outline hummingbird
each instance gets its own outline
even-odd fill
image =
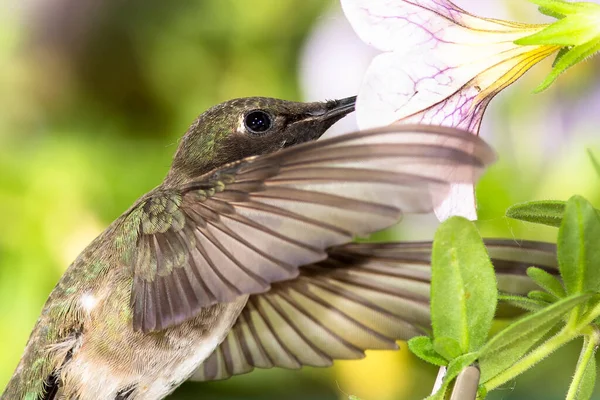
[[[482,139],[463,130],[422,125],[398,125],[318,140],[331,125],[354,110],[355,98],[305,103],[258,97],[229,100],[202,112],[181,139],[170,168],[161,184],[141,197],[83,250],[54,287],[32,332],[21,359],[2,396],[1,400],[106,399],[163,399],[187,379],[210,380],[245,372],[257,367],[297,368],[303,365],[327,366],[335,359],[361,358],[366,349],[397,348],[395,340],[408,338],[427,329],[429,323],[427,277],[413,265],[426,265],[427,247],[347,245],[355,238],[395,225],[404,213],[428,213],[444,200],[452,183],[474,183],[494,158],[493,152]]]

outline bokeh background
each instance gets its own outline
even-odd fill
[[[158,0],[5,0],[0,3],[0,393],[9,380],[44,301],[66,267],[87,244],[138,197],[158,184],[166,172],[179,138],[196,115],[211,105],[235,97],[259,95],[306,101],[355,95],[364,72],[375,52],[360,42],[344,19],[337,0],[208,0],[169,2]],[[496,147],[501,160],[490,169],[478,187],[480,226],[483,235],[555,241],[556,230],[507,220],[503,215],[506,208],[514,203],[536,199],[565,199],[578,192],[600,206],[600,182],[586,156],[586,147],[600,155],[600,65],[596,57],[572,69],[544,94],[530,94],[551,66],[543,63],[490,103],[481,134]],[[332,369],[275,370],[259,371],[222,382],[183,385],[171,399],[336,399],[356,395],[365,400],[418,399],[430,393],[436,370],[414,358],[405,348],[398,352],[368,352],[365,360],[337,362]],[[556,354],[519,379],[489,396],[493,399],[563,399],[579,351],[575,345]],[[524,21],[539,21],[535,7],[521,0],[458,0],[459,5],[480,15]],[[434,218],[408,218],[395,229],[376,235],[377,239],[431,239],[436,224]],[[332,129],[339,131],[352,130],[354,122],[351,116]]]

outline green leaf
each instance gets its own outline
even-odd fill
[[[515,204],[507,209],[506,216],[513,219],[556,227],[560,227],[566,205],[566,201],[554,200],[543,200],[541,201],[534,201]],[[596,209],[596,211],[600,216],[600,210]]]
[[[590,21],[592,25],[585,19],[575,17],[566,17],[555,22],[538,32],[528,36],[515,40],[514,44],[523,45],[554,45],[563,47],[566,46],[580,46],[590,41],[593,41],[598,33],[595,28],[596,21]]]
[[[596,366],[596,361],[595,357],[591,357],[589,361],[587,366],[577,394],[577,400],[588,400],[592,398],[593,393],[595,384],[597,367]]]
[[[459,375],[462,370],[475,362],[479,356],[479,352],[471,352],[462,355],[456,358],[449,363],[444,380],[449,383]]]
[[[565,16],[580,12],[585,8],[581,6],[581,3],[575,3],[566,1],[556,0],[529,0],[533,3],[537,5],[545,10],[549,10],[554,13]],[[550,15],[549,13],[544,15]]]
[[[590,149],[587,149],[587,153],[593,166],[597,176],[600,177],[600,164],[593,154]]]
[[[555,60],[555,63],[551,71],[544,80],[534,91],[534,93],[538,93],[548,88],[558,77],[561,74],[569,68],[600,51],[600,38],[589,41],[580,45],[575,46],[566,50],[560,58]]]
[[[587,200],[579,196],[574,196],[567,202],[564,219],[559,230],[557,245],[559,268],[566,290],[567,294],[577,294],[589,291],[600,291],[600,247],[597,243],[600,239],[600,219],[596,211]]]
[[[570,2],[554,0],[530,0],[539,6],[540,12],[554,17],[558,20],[533,34],[516,40],[515,43],[521,45],[554,46],[562,47],[554,62],[552,71],[533,92],[541,92],[550,86],[560,74],[570,67],[590,56],[600,51],[600,5],[589,2]]]
[[[473,223],[461,217],[452,217],[441,224],[435,235],[432,251],[431,311],[434,338],[447,337],[456,340],[464,353],[478,350],[485,342],[492,323],[497,301],[497,294],[495,273],[482,240]]]
[[[539,7],[538,9],[540,13],[557,19],[561,19],[565,17],[565,15],[561,13],[551,9],[544,7]]]
[[[542,201],[535,201],[522,203],[514,205],[508,208],[506,212],[506,216],[513,219],[547,225],[555,227],[559,227],[563,217],[566,204],[564,201],[546,200]]]
[[[412,338],[408,341],[408,346],[411,352],[421,359],[432,364],[439,366],[446,366],[448,363],[448,361],[434,350],[434,346],[431,338],[424,336],[420,336]]]
[[[460,356],[463,352],[459,343],[455,339],[447,337],[436,337],[433,341],[433,347],[436,352],[442,356],[447,360],[450,361]]]
[[[587,293],[568,297],[560,300],[536,312],[529,314],[514,322],[494,336],[480,351],[479,364],[481,371],[481,382],[484,383],[509,367],[521,358],[570,312],[576,307],[591,298],[592,294]]]
[[[565,289],[559,279],[555,276],[540,268],[536,267],[531,267],[527,269],[527,275],[539,286],[551,294],[558,298],[566,297]]]
[[[536,299],[529,299],[531,298],[521,296],[504,294],[500,294],[498,298],[499,301],[506,302],[512,305],[523,309],[529,311],[537,311],[549,305]]]
[[[538,10],[541,13],[548,16],[553,18],[560,19],[564,18],[566,15],[560,13],[545,7],[539,7]]]
[[[567,396],[568,399],[586,400],[592,399],[591,398],[595,384],[596,374],[596,365],[595,354],[598,344],[599,335],[597,331],[594,331],[591,335],[587,335],[584,337],[584,341],[572,381]]]
[[[488,392],[484,385],[480,385],[478,389],[478,391],[477,400],[484,400],[487,396]]]
[[[528,293],[528,298],[535,300],[537,300],[544,303],[552,303],[556,301],[557,297],[545,291],[533,290]]]
[[[562,47],[557,53],[552,65],[553,68],[559,61],[568,51],[570,47]]]

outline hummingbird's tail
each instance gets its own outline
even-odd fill
[[[431,242],[407,242],[403,243],[354,243],[328,249],[328,259],[321,262],[302,267],[298,278],[274,284],[268,292],[252,295],[228,336],[208,359],[201,365],[191,379],[199,381],[225,379],[233,375],[249,372],[254,368],[317,366],[330,366],[335,359],[356,359],[364,357],[364,349],[397,349],[396,340],[407,340],[430,330],[429,297],[431,270]],[[558,272],[555,246],[549,243],[495,239],[487,239],[486,245],[496,271],[499,291],[510,294],[525,294],[536,287],[526,274],[526,268],[535,265],[554,274]],[[514,315],[518,310],[502,304],[498,309],[498,316]]]

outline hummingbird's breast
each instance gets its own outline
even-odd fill
[[[247,301],[247,297],[243,297],[231,303],[219,304],[203,309],[198,316],[177,326],[157,332],[143,333],[132,329],[131,321],[127,314],[123,312],[123,304],[130,304],[121,302],[117,291],[106,300],[90,325],[82,334],[80,346],[60,373],[65,377],[64,397],[68,398],[72,395],[80,400],[113,400],[117,399],[140,400],[162,399],[188,378],[224,339]],[[119,314],[126,317],[121,319],[114,317]]]

